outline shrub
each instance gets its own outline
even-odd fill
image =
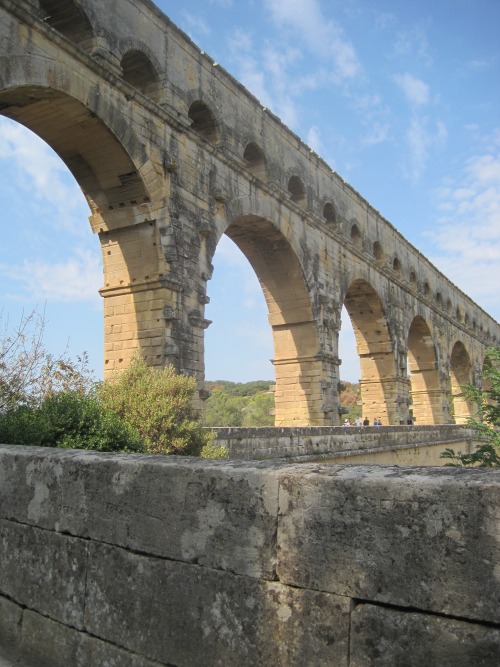
[[[50,441],[50,427],[46,420],[45,416],[39,409],[27,406],[13,407],[0,415],[0,443],[5,444],[22,444],[36,446],[46,446],[46,443]]]
[[[111,411],[104,408],[96,397],[82,396],[73,392],[65,392],[48,397],[37,407],[22,406],[11,410],[0,416],[0,441],[7,444],[21,444],[54,447],[88,449],[98,451],[112,451],[135,452],[143,451],[143,446],[137,432]]]
[[[476,405],[477,419],[469,418],[466,424],[475,430],[477,436],[481,443],[472,454],[463,454],[448,448],[440,456],[450,462],[444,465],[457,467],[468,466],[491,467],[500,467],[500,348],[490,348],[485,353],[486,363],[482,375],[483,386],[487,387],[482,391],[473,385],[466,385],[463,389],[463,396]]]
[[[229,457],[229,453],[227,447],[223,445],[218,445],[212,442],[207,444],[201,449],[200,456],[201,458],[210,459],[226,459]]]
[[[99,396],[106,408],[113,411],[126,423],[138,432],[147,452],[157,454],[199,455],[203,447],[211,442],[213,437],[211,432],[204,429],[192,404],[192,399],[197,387],[194,378],[177,374],[172,366],[160,370],[148,367],[142,357],[136,356],[127,368],[102,385],[99,390]]]

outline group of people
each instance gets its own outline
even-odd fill
[[[370,421],[367,417],[362,421],[360,417],[356,417],[353,424],[352,419],[346,418],[344,421],[343,426],[345,427],[354,426],[358,427],[365,426],[371,426]],[[382,426],[382,422],[379,416],[373,420],[373,426]]]
[[[366,416],[362,422],[361,417],[357,417],[353,422],[349,417],[344,420],[343,426],[346,427],[354,426],[359,427],[363,426],[366,427],[371,425],[376,426],[383,426],[380,416],[373,419],[373,424],[370,424],[370,421]],[[413,425],[414,422],[411,416],[406,420],[406,425]],[[404,425],[404,421],[400,421],[400,425]]]

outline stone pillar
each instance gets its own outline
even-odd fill
[[[449,393],[446,387],[441,384],[438,373],[434,362],[431,367],[426,368],[422,363],[419,368],[411,369],[411,394],[413,415],[416,421],[417,425],[449,423]]]
[[[360,362],[362,378],[360,382],[363,408],[363,417],[367,417],[372,424],[375,418],[380,418],[384,425],[398,425],[403,419],[405,423],[408,416],[408,382],[405,376],[400,374],[400,370],[396,365],[395,358],[391,341],[385,341],[376,344],[372,343],[370,351],[360,354]]]
[[[335,358],[328,358],[324,355],[320,354],[309,357],[280,358],[272,360],[275,370],[276,383],[275,400],[276,413],[275,420],[275,426],[325,426],[338,424],[339,418],[338,410],[339,406],[338,395],[338,370],[339,360]]]
[[[272,361],[275,369],[276,385],[275,399],[276,405],[275,426],[285,426],[330,425],[337,423],[338,415],[338,370],[339,360],[333,355],[318,350],[318,334],[316,321],[307,321],[283,323],[279,314],[274,317],[270,316],[270,321],[277,320],[281,323],[273,325],[273,334],[275,357]]]
[[[166,211],[161,205],[155,209],[150,205],[139,205],[110,212],[104,217],[100,214],[94,214],[90,219],[93,231],[99,235],[104,266],[104,285],[100,292],[104,299],[105,359],[104,376],[108,377],[113,371],[124,369],[136,351],[140,350],[149,365],[159,367],[171,364],[180,370],[182,358],[182,337],[179,331],[179,325],[183,285],[169,265],[160,241],[163,230],[169,227],[165,225]]]
[[[362,379],[360,383],[363,408],[363,418],[367,416],[371,424],[377,416],[381,419],[383,425],[398,425],[403,421],[405,425],[409,414],[407,397],[409,383],[407,379],[400,377],[381,377],[377,379]]]

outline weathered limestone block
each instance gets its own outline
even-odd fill
[[[21,626],[23,610],[20,606],[12,602],[4,597],[0,596],[0,648],[4,651],[15,648],[21,644]]]
[[[500,661],[500,629],[422,613],[414,613],[364,604],[356,607],[352,615],[350,651],[350,667],[496,667]]]
[[[288,667],[295,665],[347,665],[347,652],[350,600],[334,595],[290,588],[277,583],[257,581],[249,577],[234,575],[197,566],[138,555],[112,546],[93,543],[90,550],[85,617],[85,626],[91,634],[162,663],[205,667],[209,665],[281,665]]]
[[[165,557],[268,579],[275,579],[276,519],[278,503],[278,483],[272,465],[255,463],[250,465],[234,462],[208,462],[193,458],[138,455],[125,455],[15,447],[3,447],[0,451],[0,510],[4,517],[43,528],[103,541]]]
[[[497,472],[486,469],[422,468],[405,468],[394,466],[302,466],[283,468],[280,473],[280,517],[278,529],[278,576],[282,583],[349,596],[356,599],[377,601],[498,623],[500,616],[499,598],[500,584],[495,572],[499,559],[498,525],[495,520],[500,498],[500,479]]]
[[[161,667],[162,663],[151,661],[142,656],[136,655],[131,652],[47,618],[30,610],[26,610],[23,615],[22,632],[22,642],[18,651],[24,659],[30,660],[35,667],[93,667],[109,665],[111,667]]]
[[[0,594],[12,599],[21,605],[27,606],[50,617],[78,628],[82,628],[85,592],[85,577],[87,557],[87,545],[85,541],[48,531],[0,519]]]

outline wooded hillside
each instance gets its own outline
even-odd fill
[[[254,381],[246,383],[236,383],[223,380],[205,382],[205,387],[213,393],[206,402],[204,422],[206,426],[240,426],[247,427],[274,426],[274,383],[270,381]],[[353,418],[361,415],[360,396],[360,385],[347,382],[343,382],[344,388],[341,392],[341,404],[350,411],[346,416]]]

